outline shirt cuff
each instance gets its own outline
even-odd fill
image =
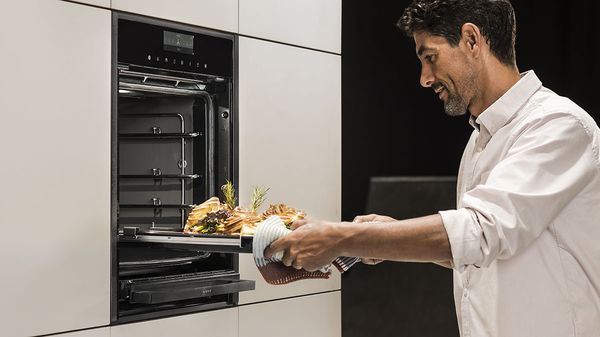
[[[452,256],[452,261],[453,268],[459,272],[464,271],[465,267],[469,265],[476,265],[481,262],[483,257],[481,252],[480,243],[482,230],[476,220],[476,218],[472,212],[465,208],[456,210],[439,211],[439,213],[442,219],[450,244]]]

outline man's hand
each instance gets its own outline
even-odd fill
[[[297,269],[304,269],[308,271],[316,271],[329,264],[340,255],[339,243],[344,239],[341,223],[337,223],[314,220],[297,220],[292,225],[293,232],[273,242],[264,252],[265,257],[269,258],[277,252],[284,251],[284,255],[282,261],[284,265],[293,267]]]
[[[366,215],[356,216],[352,222],[362,223],[369,222],[385,222],[398,221],[392,217],[374,214],[370,214]],[[363,257],[360,261],[364,264],[371,265],[375,265],[385,261],[382,259],[367,258]]]

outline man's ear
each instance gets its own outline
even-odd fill
[[[476,56],[480,53],[483,41],[483,38],[479,29],[477,26],[471,23],[465,23],[461,29],[461,38],[472,53]]]

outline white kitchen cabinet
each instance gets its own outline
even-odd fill
[[[73,0],[76,2],[98,6],[108,8],[110,8],[111,4],[111,0]]]
[[[256,37],[337,53],[341,53],[341,13],[342,0],[239,0],[239,30],[240,34]]]
[[[0,11],[0,40],[3,46],[0,67],[0,113],[2,117],[0,140],[1,163],[0,168],[0,223],[4,231],[0,243],[1,290],[0,313],[0,336],[31,336],[109,325],[110,241],[110,136],[111,108],[110,103],[111,73],[111,15],[109,10],[60,1],[19,0],[11,2],[9,11]]]
[[[239,337],[257,337],[274,336],[297,337],[341,337],[341,295],[339,291],[328,293],[301,297],[290,299],[243,306],[239,307]]]
[[[55,337],[110,337],[110,330],[107,326],[106,328],[100,328],[80,331],[69,333],[54,335],[52,336]]]
[[[240,304],[252,303],[289,297],[326,291],[339,290],[341,287],[341,274],[334,269],[330,278],[326,280],[317,279],[303,280],[290,283],[286,285],[271,285],[265,282],[257,268],[253,259],[251,256],[244,254],[240,256],[240,272],[242,279],[248,279],[255,280],[256,287],[254,291],[243,292],[239,294]]]
[[[305,211],[310,217],[331,220],[339,220],[341,203],[341,91],[340,56],[248,38],[240,37],[239,42],[239,191],[241,205],[248,205],[253,185],[270,187],[265,207],[270,203],[282,202]],[[242,254],[240,258],[240,272],[243,279],[256,279],[256,291],[240,293],[240,303],[248,303],[336,289],[340,289],[340,275],[336,271],[329,280],[306,280],[283,286],[272,286],[265,283],[255,266],[251,256]]]
[[[112,0],[112,8],[123,11],[145,15],[209,28],[231,32],[238,32],[238,0],[174,0],[170,1],[162,0]]]
[[[184,337],[238,337],[238,307],[201,313],[179,316],[175,317],[121,325],[111,327],[111,337],[165,337],[169,336]]]

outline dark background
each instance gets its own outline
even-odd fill
[[[356,215],[365,213],[367,201],[370,176],[456,176],[463,148],[471,131],[466,116],[450,118],[444,114],[442,104],[430,89],[421,88],[419,84],[419,63],[415,55],[414,43],[394,26],[410,0],[384,0],[372,1],[344,0],[342,22],[342,214],[343,220],[350,220]],[[512,1],[517,17],[517,61],[520,71],[533,69],[546,87],[573,100],[600,122],[600,105],[597,92],[600,73],[600,21],[597,17],[600,6],[597,1],[530,0],[526,1]],[[365,308],[363,315],[383,315],[369,312],[389,301],[401,302],[399,298],[376,296],[364,296],[366,289],[389,287],[396,278],[400,282],[409,278],[418,282],[437,278],[444,291],[443,297],[438,292],[429,294],[417,289],[406,289],[403,295],[406,303],[424,303],[438,310],[435,314],[454,315],[450,295],[451,272],[443,272],[441,277],[433,267],[417,267],[399,264],[394,271],[388,266],[362,267],[343,276],[343,336],[389,336],[375,332],[373,325],[363,331],[356,323],[356,310],[349,310],[350,300],[359,296],[361,292],[371,306]],[[411,329],[423,328],[420,336],[455,336],[455,327],[449,326],[448,334],[442,335],[437,332],[427,331],[431,313],[420,307],[421,315],[402,316],[389,314],[390,325],[402,323],[396,336],[416,336]]]

